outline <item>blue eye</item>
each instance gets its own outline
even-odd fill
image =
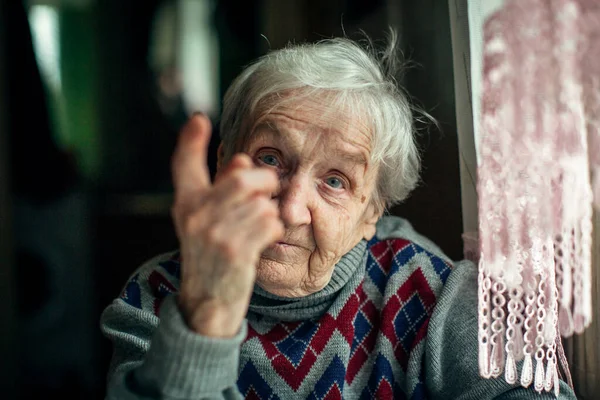
[[[341,180],[339,178],[335,177],[330,177],[326,179],[326,184],[335,189],[339,189],[343,188],[343,184]]]
[[[277,166],[279,165],[278,161],[276,157],[272,155],[263,155],[265,156],[260,156],[259,159],[265,164],[271,166]]]

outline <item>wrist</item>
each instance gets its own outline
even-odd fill
[[[229,305],[217,304],[213,302],[207,301],[191,306],[180,296],[178,299],[178,306],[189,329],[196,333],[206,337],[223,338],[232,338],[238,333],[240,329],[247,310],[247,305],[233,304]]]

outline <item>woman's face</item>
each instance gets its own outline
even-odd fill
[[[285,227],[284,239],[264,250],[257,269],[257,283],[264,289],[274,294],[287,297],[297,297],[309,295],[326,286],[339,259],[363,238],[369,239],[375,234],[375,224],[381,214],[372,204],[378,169],[370,163],[371,134],[367,126],[357,118],[328,111],[326,101],[313,98],[301,102],[279,107],[258,118],[251,129],[251,134],[243,146],[243,152],[249,154],[257,165],[274,169],[280,178],[280,190],[273,195],[279,206],[281,219]]]

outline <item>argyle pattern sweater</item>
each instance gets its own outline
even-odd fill
[[[203,337],[192,332],[186,327],[174,301],[179,285],[180,265],[177,253],[160,256],[148,262],[135,272],[125,286],[120,296],[102,314],[102,331],[113,342],[114,350],[108,381],[108,398],[121,399],[161,398],[170,399],[236,398],[259,399],[427,399],[544,398],[533,391],[509,386],[502,380],[483,380],[477,373],[476,272],[474,266],[465,262],[453,264],[435,245],[415,232],[407,221],[394,217],[385,217],[378,223],[376,236],[368,242],[362,241],[339,261],[330,282],[322,291],[300,299],[279,298],[257,287],[254,292],[244,326],[234,339],[219,339]],[[561,383],[561,398],[575,398],[568,387]]]

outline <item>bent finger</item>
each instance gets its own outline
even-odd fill
[[[239,153],[234,155],[228,164],[217,172],[215,179],[215,183],[216,183],[223,179],[233,172],[238,169],[250,169],[254,167],[252,160],[247,154]]]
[[[221,204],[223,208],[228,209],[246,201],[257,195],[264,195],[270,198],[272,193],[277,191],[279,184],[279,180],[275,172],[267,168],[254,168],[250,169],[239,169],[224,177],[213,186],[212,200]]]

